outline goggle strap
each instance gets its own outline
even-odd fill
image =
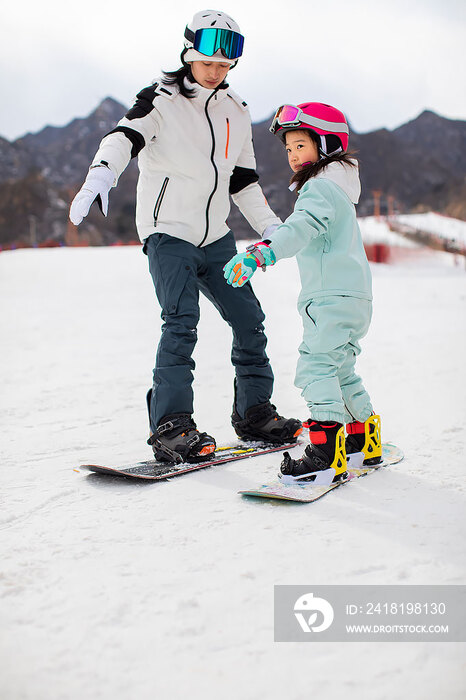
[[[184,33],[184,37],[189,41],[192,43],[194,43],[195,33],[186,26]]]
[[[294,120],[286,121],[280,121],[280,113],[285,105],[282,105],[276,112],[272,122],[271,129],[277,130],[277,125],[282,127],[295,125],[297,126],[301,123],[334,133],[345,133],[349,135],[349,129],[347,124],[343,122],[332,122],[308,115],[305,114],[300,108],[296,108],[298,112],[297,116]]]
[[[324,120],[304,114],[300,114],[299,121],[308,125],[313,126],[332,133],[344,133],[349,134],[349,129],[347,124],[343,122],[332,122]]]

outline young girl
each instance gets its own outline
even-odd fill
[[[225,267],[225,278],[234,288],[243,286],[259,266],[264,269],[282,258],[296,256],[300,273],[302,287],[297,306],[303,319],[304,335],[300,348],[295,383],[301,389],[311,414],[309,425],[310,444],[300,459],[295,461],[286,452],[280,470],[289,480],[326,483],[343,478],[348,464],[375,464],[381,462],[380,418],[374,414],[369,396],[355,370],[355,360],[360,351],[359,341],[368,332],[372,311],[371,275],[353,205],[359,200],[360,188],[357,162],[347,154],[349,129],[343,113],[331,106],[319,103],[305,103],[297,106],[284,105],[277,110],[270,128],[284,143],[293,175],[290,187],[299,191],[294,212],[262,242],[249,246],[246,252],[235,255]]]

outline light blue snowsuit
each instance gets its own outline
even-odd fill
[[[302,287],[298,300],[298,308],[303,320],[304,330],[303,342],[300,346],[295,383],[299,387],[314,420],[346,423],[356,420],[364,422],[373,411],[370,398],[355,371],[356,356],[361,352],[359,341],[368,331],[372,313],[371,273],[363,245],[354,207],[359,198],[360,186],[358,168],[335,162],[306,182],[300,191],[293,213],[269,237],[272,249],[277,259],[296,256],[300,274]]]

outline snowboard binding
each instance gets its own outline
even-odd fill
[[[285,452],[281,467],[281,471],[279,475],[281,482],[285,484],[310,483],[314,485],[327,485],[344,480],[348,477],[346,456],[344,426],[337,423],[311,421],[308,421],[310,443],[306,448],[302,457],[298,460],[292,459],[288,452]]]
[[[216,448],[215,439],[205,433],[200,433],[197,429],[196,425],[190,414],[173,414],[163,418],[161,423],[147,441],[152,448],[156,460],[178,463],[204,460],[214,453]]]
[[[232,425],[238,437],[246,441],[263,441],[267,443],[274,444],[292,443],[296,441],[302,431],[302,425],[300,421],[292,418],[287,419],[279,415],[274,405],[268,402],[249,408],[246,412],[245,416],[242,420],[235,408],[231,417]]]
[[[347,434],[346,441],[346,451],[349,463],[353,466],[373,466],[379,464],[382,460],[381,423],[380,415],[373,414],[364,422],[355,421],[346,425]]]

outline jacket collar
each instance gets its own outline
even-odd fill
[[[341,162],[335,162],[331,163],[318,174],[314,179],[322,178],[329,179],[341,188],[354,204],[358,203],[361,190],[361,186],[359,176],[359,170],[357,161],[353,159],[356,167],[352,167]]]

